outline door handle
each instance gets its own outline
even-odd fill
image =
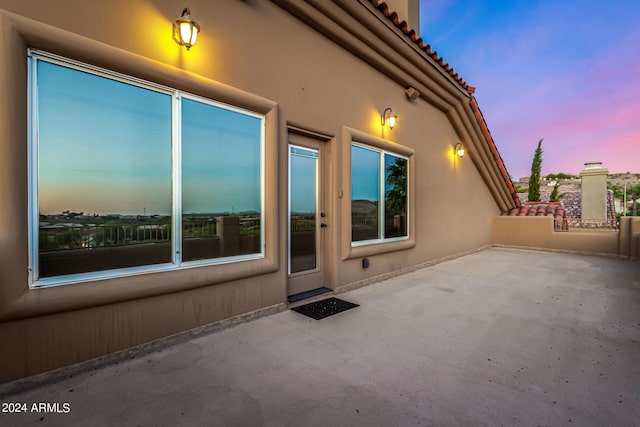
[[[327,226],[327,224],[325,223],[321,223],[320,226],[322,228],[326,228]]]

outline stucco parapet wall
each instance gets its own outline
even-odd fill
[[[319,0],[271,0],[281,7],[398,84],[399,91],[411,86],[420,91],[420,98],[442,111],[449,119],[458,137],[491,193],[500,211],[506,211],[516,206],[516,202],[509,187],[508,179],[505,180],[498,161],[494,156],[471,106],[471,95],[405,34],[393,25],[386,16],[366,0],[337,0],[330,2]]]
[[[640,260],[640,217],[620,217],[620,226],[619,233],[620,237],[619,248],[620,257],[628,258],[636,260]]]
[[[516,217],[500,216],[493,219],[492,242],[493,246],[535,249],[540,250],[626,258],[637,259],[640,242],[640,218],[622,219],[620,232],[603,232],[581,231],[557,232],[553,230],[553,217]]]

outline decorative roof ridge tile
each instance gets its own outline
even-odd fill
[[[375,0],[370,0],[371,4],[375,7],[379,9],[385,16],[389,14],[389,8],[387,4],[383,1]]]
[[[471,96],[475,91],[475,87],[468,85],[453,69],[453,68],[440,57],[435,50],[432,50],[430,45],[423,42],[422,38],[418,37],[414,30],[409,27],[406,21],[400,21],[398,14],[394,11],[391,11],[387,3],[379,0],[369,0],[370,3],[376,8],[417,46],[434,60],[450,77],[464,88]]]

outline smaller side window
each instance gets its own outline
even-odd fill
[[[351,214],[352,244],[366,244],[387,241],[393,239],[408,239],[408,159],[400,155],[357,143],[353,143],[351,149]]]

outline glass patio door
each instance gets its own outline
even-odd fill
[[[324,244],[324,233],[327,228],[321,177],[322,176],[321,155],[322,142],[296,135],[291,135],[289,148],[288,201],[288,296],[324,286],[323,262]]]

